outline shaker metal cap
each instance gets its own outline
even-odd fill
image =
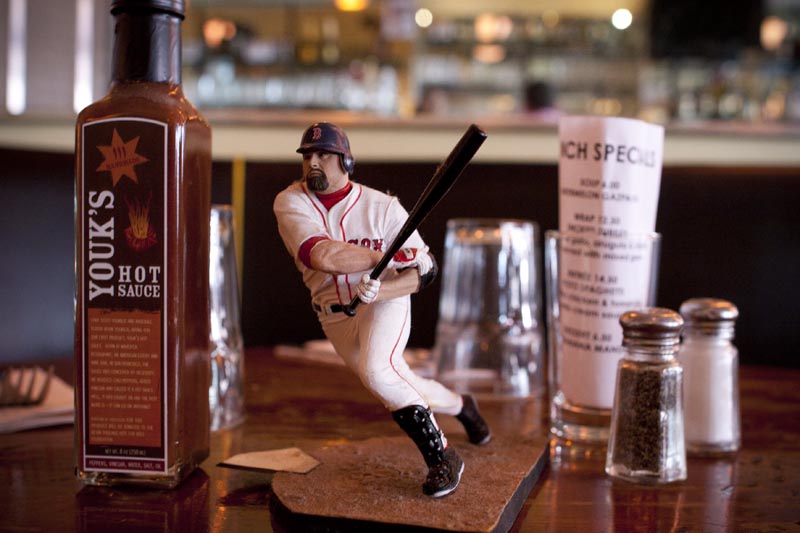
[[[678,346],[680,342],[680,335],[684,322],[682,317],[675,311],[664,308],[645,308],[640,310],[629,311],[622,314],[619,321],[623,329],[623,346],[630,347],[670,348]]]
[[[715,335],[723,332],[732,336],[735,322],[739,314],[737,307],[731,302],[716,298],[694,298],[684,301],[680,308],[680,313],[686,322],[686,330]]]
[[[112,0],[111,5],[111,14],[115,15],[124,10],[150,10],[163,12],[176,15],[184,19],[185,13],[185,0]]]

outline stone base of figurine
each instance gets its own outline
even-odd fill
[[[449,439],[465,462],[465,469],[459,487],[445,498],[435,499],[425,496],[420,488],[428,470],[411,440],[405,437],[376,438],[363,441],[338,443],[307,451],[320,461],[320,465],[307,474],[279,472],[274,475],[272,486],[276,499],[272,517],[287,530],[322,531],[374,531],[379,524],[381,532],[409,526],[449,531],[484,532],[507,531],[513,524],[524,502],[535,485],[549,458],[548,438],[505,437],[497,436],[487,445],[480,447],[469,444],[463,436],[455,435]]]

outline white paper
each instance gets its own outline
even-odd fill
[[[626,311],[651,306],[653,297],[651,279],[654,240],[652,236],[632,236],[622,239],[572,237],[562,235],[559,269],[559,326],[562,342],[561,375],[561,390],[570,403],[609,410],[613,402],[617,364],[622,355],[622,331],[618,317]]]
[[[318,339],[305,342],[302,346],[292,345],[276,345],[273,350],[274,355],[279,358],[326,364],[337,366],[345,366],[344,360],[336,352],[331,342],[327,339]],[[435,364],[431,354],[431,350],[423,348],[410,348],[406,347],[403,353],[404,358],[410,367],[421,377],[433,378],[435,373]]]
[[[584,234],[590,236],[620,237],[630,232],[639,233],[654,231],[662,168],[664,131],[662,127],[633,119],[610,117],[591,117],[571,116],[562,118],[559,123],[560,154],[559,165],[559,228],[561,232]]]
[[[219,466],[235,467],[256,470],[279,471],[299,473],[308,473],[321,463],[318,460],[296,447],[282,449],[242,453],[233,456],[220,463]]]
[[[0,408],[0,433],[7,433],[42,427],[74,423],[74,397],[73,388],[57,376],[53,375],[50,382],[47,395],[41,404],[32,406]],[[41,383],[45,378],[47,372],[43,369],[36,367],[36,379]],[[16,382],[18,370],[13,370],[12,382]]]
[[[622,355],[622,331],[618,321],[623,312],[652,305],[651,276],[657,267],[652,262],[655,226],[663,155],[663,128],[634,119],[594,117],[563,117],[560,122],[559,198],[560,232],[562,236],[559,275],[560,330],[562,341],[560,389],[570,403],[610,410],[613,400],[617,364]]]

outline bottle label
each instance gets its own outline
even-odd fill
[[[80,306],[83,324],[81,389],[82,394],[83,446],[84,470],[140,473],[166,473],[168,466],[166,441],[167,413],[165,403],[167,382],[166,339],[166,269],[167,245],[166,220],[167,124],[142,118],[116,118],[87,123],[82,126],[81,178],[77,195],[82,238],[79,253],[82,260]]]

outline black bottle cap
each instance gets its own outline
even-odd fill
[[[184,18],[185,14],[185,0],[112,0],[111,5],[111,14],[115,15],[124,10],[143,10],[163,12]]]

